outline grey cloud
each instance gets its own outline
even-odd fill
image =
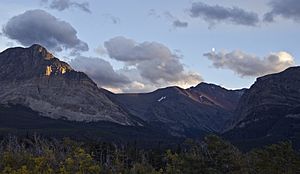
[[[155,42],[148,42],[138,43],[131,39],[126,38],[121,36],[110,39],[110,40],[105,42],[104,45],[108,52],[110,57],[115,59],[121,61],[134,64],[137,63],[145,61],[158,60],[174,59],[177,55],[172,55],[171,51],[165,46],[159,43]]]
[[[98,47],[93,50],[99,55],[102,56],[107,55],[107,50],[101,45],[98,46]]]
[[[89,8],[89,3],[87,2],[77,3],[79,2],[68,0],[50,0],[50,2],[49,7],[53,9],[55,9],[59,11],[61,11],[71,8],[77,8],[85,12],[90,13],[91,13],[90,9]],[[43,0],[40,2],[48,4],[48,0]]]
[[[273,22],[275,17],[278,16],[284,17],[285,18],[292,19],[298,22],[300,22],[300,1],[298,0],[271,0],[269,3],[270,8],[271,6],[271,11],[265,14],[264,17],[264,21],[271,22]]]
[[[123,68],[116,71],[126,76],[133,82],[128,85],[124,85],[121,90],[122,91],[126,93],[131,93],[144,92],[148,92],[153,91],[158,88],[163,86],[151,83],[150,81],[142,77],[139,72],[136,68],[132,68],[124,67]],[[166,85],[165,83],[164,85]]]
[[[120,18],[117,17],[112,15],[112,14],[107,13],[102,15],[104,16],[104,17],[108,19],[114,24],[119,24],[121,22]]]
[[[264,58],[260,58],[254,55],[247,54],[240,51],[234,51],[229,53],[222,52],[216,53],[215,52],[205,53],[204,56],[208,58],[213,64],[214,68],[228,69],[236,73],[242,77],[247,76],[251,76],[255,77],[277,72],[279,72],[289,67],[294,65],[294,58],[288,53],[283,51],[276,53],[272,53]]]
[[[259,19],[258,14],[257,14],[253,12],[246,11],[243,9],[236,7],[234,7],[230,8],[217,5],[213,6],[211,6],[201,2],[195,2],[189,10],[190,14],[191,17],[196,18],[202,18],[206,21],[212,26],[219,22],[228,22],[239,25],[254,26],[258,25]]]
[[[42,10],[30,10],[11,18],[5,25],[2,30],[6,37],[17,41],[23,45],[28,46],[37,43],[42,45],[53,51],[61,51],[64,49],[70,49],[74,52],[83,51],[88,51],[88,45],[77,37],[77,31],[68,23],[57,18],[46,12]]]
[[[175,28],[184,28],[188,27],[188,22],[183,21],[178,19],[178,18],[174,16],[169,12],[167,11],[162,14],[162,15],[158,13],[153,9],[150,9],[148,15],[151,16],[152,16],[159,19],[163,17],[164,18],[169,22],[171,22],[172,26]]]
[[[169,48],[162,44],[155,42],[148,42],[138,43],[131,39],[119,36],[111,39],[105,42],[104,44],[110,57],[119,61],[126,63],[127,65],[134,66],[142,77],[146,79],[150,82],[154,84],[173,84],[177,83],[186,84],[194,84],[199,83],[202,79],[200,75],[196,73],[185,72],[184,65],[180,61],[180,57],[171,52]]]
[[[189,25],[187,24],[189,23],[185,22],[179,20],[175,20],[174,22],[173,20],[173,26],[176,27],[185,28]]]
[[[156,18],[161,18],[161,15],[157,13],[155,9],[150,9],[148,12],[148,16],[152,16]]]
[[[117,88],[130,84],[131,82],[127,77],[115,71],[112,66],[109,62],[100,58],[86,57],[80,56],[73,59],[72,59],[70,63],[73,68],[79,71],[85,72],[88,76],[92,78],[98,85],[102,87]]]
[[[182,21],[177,18],[174,16],[169,12],[165,12],[164,15],[168,21],[172,21],[172,26],[176,28],[184,28],[188,27],[188,22]]]

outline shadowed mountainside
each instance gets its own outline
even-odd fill
[[[232,119],[233,112],[244,90],[229,90],[213,84],[201,83],[198,86],[187,89],[183,89],[178,87],[169,87],[157,90],[151,93],[139,94],[110,94],[111,98],[124,108],[126,108],[130,113],[151,124],[157,124],[159,123],[170,128],[170,133],[174,135],[184,135],[190,129],[206,132],[220,132],[224,130],[228,124],[228,121]]]
[[[248,145],[253,147],[262,145],[263,144],[269,144],[283,140],[290,140],[294,142],[295,146],[300,147],[300,71],[300,67],[291,67],[280,73],[268,75],[258,78],[256,82],[245,93],[241,98],[231,124],[231,129],[225,133],[225,136],[238,144]]]

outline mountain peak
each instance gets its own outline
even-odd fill
[[[48,50],[46,48],[39,44],[33,44],[28,48],[32,49],[36,49],[37,51],[37,49],[41,49]]]
[[[207,89],[208,90],[209,89],[214,90],[216,88],[226,90],[228,90],[220,86],[214,84],[203,82],[200,83],[196,86],[191,88],[200,89]]]
[[[25,48],[20,47],[10,48],[0,53],[0,80],[23,80],[46,76],[60,76],[73,71],[71,66],[55,57],[44,47],[38,44],[33,44],[32,46]],[[77,76],[82,76],[77,73],[76,77]],[[72,76],[75,74],[72,72]]]
[[[31,50],[34,55],[41,55],[44,59],[49,60],[54,58],[53,54],[52,54],[49,52],[48,51],[46,48],[38,44],[34,44],[27,49]]]
[[[85,73],[73,70],[71,66],[55,57],[40,45],[36,44],[26,48],[19,47],[9,48],[0,53],[0,104],[19,104],[28,107],[42,115],[52,118],[59,118],[78,121],[98,121],[103,120],[118,123],[125,125],[129,125],[135,122],[125,111],[107,97]]]

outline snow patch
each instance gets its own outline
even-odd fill
[[[200,95],[199,98],[201,103],[204,102],[203,97],[205,96]]]
[[[161,98],[156,101],[160,102],[168,97],[164,96],[162,96]]]

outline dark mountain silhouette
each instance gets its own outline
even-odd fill
[[[300,147],[300,71],[300,67],[291,67],[280,73],[268,75],[258,78],[248,91],[247,90],[241,98],[236,110],[235,115],[231,123],[231,129],[225,133],[225,136],[232,140],[234,142],[248,148],[274,143],[279,141],[290,140],[294,142],[295,146]]]

